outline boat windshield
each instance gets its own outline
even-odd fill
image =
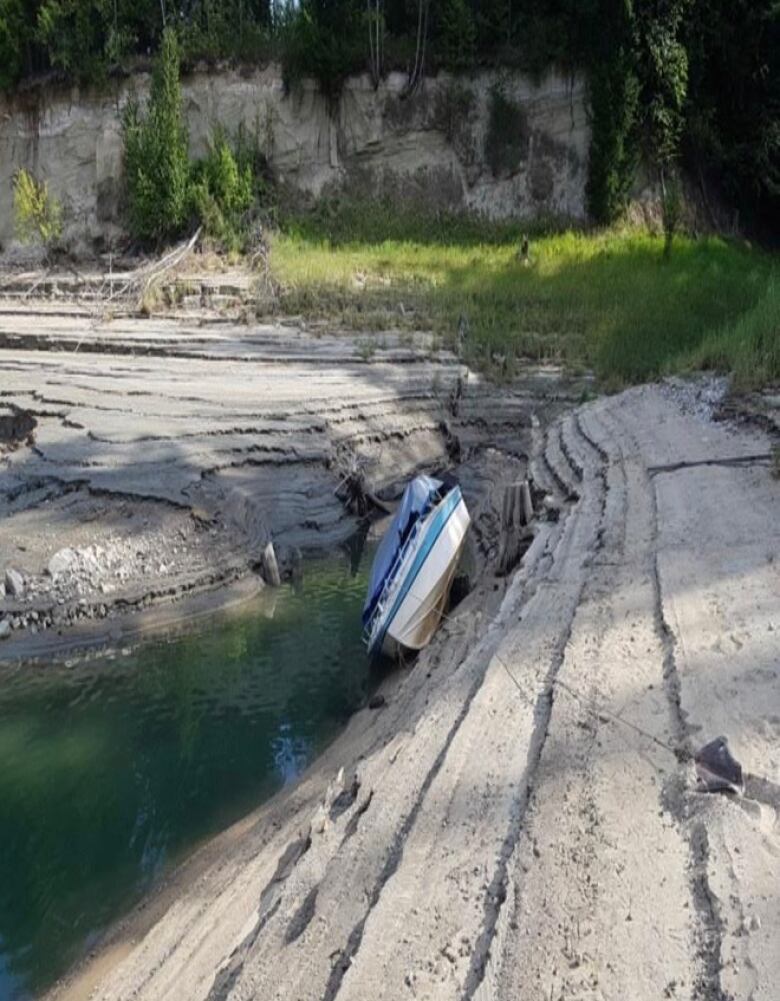
[[[373,564],[366,602],[364,606],[362,618],[364,625],[368,622],[381,595],[386,580],[399,550],[408,537],[416,522],[422,519],[435,504],[439,498],[444,486],[440,480],[421,474],[407,485],[398,509],[379,546]]]

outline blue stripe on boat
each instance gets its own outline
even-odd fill
[[[457,485],[447,496],[445,500],[433,518],[432,526],[426,538],[424,545],[416,555],[393,606],[391,613],[387,616],[384,627],[380,632],[376,640],[371,646],[369,653],[372,654],[381,648],[390,625],[412,587],[424,563],[453,513],[462,499],[462,492]]]

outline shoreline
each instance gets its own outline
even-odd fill
[[[105,601],[106,569],[117,578],[117,602],[135,594],[142,618],[166,617],[153,603],[144,609],[146,575],[169,574],[180,594],[218,583],[214,567],[245,582],[269,537],[291,564],[309,547],[334,545],[355,523],[336,490],[345,469],[361,470],[363,486],[382,497],[415,471],[457,464],[472,512],[477,583],[417,659],[382,681],[383,706],[360,709],[299,779],[175,866],[44,998],[161,1001],[176,997],[321,1001],[577,996],[655,1001],[662,989],[682,999],[693,984],[712,994],[768,1000],[780,973],[776,948],[780,925],[771,888],[780,880],[777,663],[776,655],[780,498],[770,462],[779,416],[768,395],[766,419],[723,420],[725,380],[670,380],[576,406],[583,385],[536,371],[507,387],[490,387],[447,355],[396,364],[387,345],[369,363],[349,360],[339,338],[301,336],[302,356],[283,365],[233,360],[259,349],[252,333],[228,326],[206,352],[222,356],[220,366],[187,356],[187,330],[178,328],[165,373],[142,355],[110,354],[110,329],[97,329],[105,354],[0,349],[10,388],[3,400],[36,417],[36,431],[0,459],[0,556],[22,562],[29,595],[58,593],[68,603]],[[528,474],[547,500],[521,565],[506,579],[494,576],[503,485]],[[698,747],[723,733],[749,778],[742,799],[703,794],[691,763]],[[63,632],[99,632],[118,616],[72,621]],[[46,633],[25,625],[2,644],[46,643]],[[192,599],[206,615],[221,592],[212,589]],[[67,597],[56,590],[58,564],[65,565]],[[154,336],[154,320],[132,337]]]
[[[322,803],[330,805],[348,783],[340,774],[345,759],[362,753],[359,748],[385,739],[391,731],[382,725],[382,715],[410,681],[403,668],[396,668],[384,675],[377,689],[385,700],[382,706],[372,710],[367,703],[354,711],[342,729],[300,775],[246,815],[216,834],[207,837],[178,862],[123,915],[104,930],[98,943],[48,989],[36,995],[39,1001],[88,1001],[104,976],[132,952],[184,893],[220,863],[226,853],[241,851],[243,842],[260,832],[261,852],[271,852],[281,830],[291,836],[290,844],[284,846],[278,860],[280,868],[290,847],[310,834],[310,828],[326,829],[327,821]],[[499,606],[509,585],[503,581],[495,591],[492,580],[481,580],[440,627],[439,634],[425,653],[425,659],[452,659],[461,619],[478,618]],[[456,647],[458,657],[463,653],[459,642]]]
[[[42,657],[103,641],[115,642],[157,620],[166,624],[220,604],[223,589],[242,591],[258,573],[267,542],[273,542],[282,571],[290,572],[305,551],[328,549],[350,537],[359,522],[344,488],[391,499],[409,476],[466,462],[484,465],[487,478],[501,477],[500,462],[484,458],[491,449],[522,457],[531,446],[533,418],[544,423],[578,398],[584,381],[563,379],[555,369],[536,368],[510,387],[491,387],[447,352],[431,353],[427,334],[411,344],[383,333],[368,363],[351,338],[338,334],[312,334],[283,325],[249,328],[229,320],[205,332],[180,318],[124,319],[91,324],[71,317],[69,324],[41,313],[33,300],[26,319],[47,342],[45,350],[17,347],[0,313],[0,361],[5,387],[0,403],[0,660]],[[88,333],[95,350],[78,355],[73,348]],[[164,367],[146,354],[152,345],[166,356]],[[473,488],[483,491],[477,469]]]
[[[222,997],[377,999],[534,996],[597,990],[603,999],[626,997],[650,1001],[670,982],[770,1000],[761,986],[776,983],[778,918],[769,886],[776,885],[780,777],[773,752],[777,698],[773,640],[777,611],[778,493],[763,432],[712,420],[713,403],[699,385],[666,384],[636,389],[579,408],[553,424],[531,460],[532,476],[560,503],[559,519],[537,523],[534,540],[512,578],[496,581],[491,568],[414,663],[386,682],[387,702],[380,710],[361,709],[298,782],[200,850],[147,905],[154,912],[145,926],[137,913],[109,937],[105,947],[123,952],[101,952],[48,996],[76,1001],[78,984],[93,987],[93,998],[161,1001],[171,989],[191,999]],[[691,761],[697,746],[723,732],[749,777],[743,800],[701,793]],[[717,928],[699,887],[718,910]]]

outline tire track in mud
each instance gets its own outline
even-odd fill
[[[675,655],[676,640],[665,614],[659,559],[660,524],[655,473],[685,468],[687,464],[682,463],[669,469],[642,465],[642,483],[650,500],[652,547],[650,570],[653,592],[653,623],[663,654],[663,688],[667,703],[678,767],[664,783],[661,792],[661,806],[668,812],[682,832],[688,847],[688,882],[693,912],[696,918],[694,933],[695,964],[698,968],[693,997],[698,1001],[729,1001],[722,988],[721,977],[724,924],[716,897],[709,883],[710,848],[706,823],[696,819],[699,808],[688,788],[683,768],[694,758],[691,734],[682,705],[681,682]],[[622,463],[626,457],[619,445],[620,437],[627,439],[634,454],[641,455],[639,443],[626,426],[622,425],[615,437]]]
[[[499,927],[506,898],[510,866],[515,853],[534,788],[536,777],[545,747],[553,715],[555,700],[555,684],[567,654],[579,608],[587,585],[587,579],[583,576],[564,631],[557,644],[534,709],[535,725],[529,747],[525,778],[511,814],[507,832],[499,854],[498,863],[485,900],[485,914],[483,930],[475,945],[468,974],[461,995],[462,1001],[472,1001],[479,993],[485,977],[487,964],[497,940],[504,936],[507,929]],[[602,454],[582,435],[587,451],[596,453],[596,465],[590,465],[584,455],[578,459],[574,454],[575,440],[564,444],[563,422],[557,422],[551,432],[557,434],[561,454],[582,486],[581,496],[585,499],[574,509],[573,517],[583,517],[582,508],[585,504],[597,506],[599,512],[590,544],[585,549],[582,556],[583,567],[599,548],[605,513],[607,485]],[[554,469],[554,479],[558,484],[562,478]],[[578,424],[571,424],[574,431],[579,432]],[[514,680],[512,673],[505,665],[508,675]],[[550,462],[545,448],[546,465]]]
[[[338,994],[344,977],[361,945],[366,924],[382,893],[383,889],[398,868],[403,858],[404,845],[424,804],[427,793],[445,762],[449,749],[469,711],[473,701],[484,682],[489,658],[486,654],[486,665],[484,670],[478,673],[468,691],[464,702],[419,790],[411,810],[395,833],[390,850],[368,898],[368,904],[361,919],[355,924],[347,939],[345,946],[338,952],[322,996],[322,1001],[334,1001]]]
[[[471,710],[475,699],[483,687],[491,658],[495,658],[498,642],[494,641],[487,650],[476,648],[471,655],[483,657],[487,666],[481,670],[470,688],[462,706],[420,788],[413,807],[396,833],[382,868],[369,894],[368,905],[348,936],[346,943],[340,950],[322,995],[323,1001],[332,1001],[339,996],[345,975],[360,952],[366,927],[387,885],[400,867],[404,857],[404,847],[414,831],[420,813],[424,809],[432,786],[446,763],[450,750]],[[513,851],[518,829],[533,781],[533,773],[542,749],[553,702],[554,676],[563,659],[579,597],[579,592],[571,600],[571,611],[553,652],[549,670],[533,705],[534,731],[527,750],[524,774],[528,776],[512,808],[511,819],[501,848],[499,862],[485,895],[485,913],[482,930],[475,948],[475,955],[486,954],[490,947],[496,920],[505,895],[503,888],[506,882],[508,861]],[[523,587],[523,605],[536,593],[539,580],[535,579],[537,567]],[[563,522],[555,528],[558,545],[565,535]],[[547,561],[543,560],[542,577],[549,571]],[[475,959],[475,985],[477,978],[476,971],[484,963]],[[565,516],[566,521],[576,513],[573,508]]]

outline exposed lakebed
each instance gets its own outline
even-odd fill
[[[309,561],[300,584],[265,591],[245,608],[175,640],[150,643],[132,653],[75,664],[5,669],[0,694],[0,999],[19,999],[44,989],[95,943],[101,931],[145,892],[160,875],[199,841],[237,819],[299,774],[364,699],[371,680],[360,636],[360,612],[372,548],[350,544],[330,555]]]

